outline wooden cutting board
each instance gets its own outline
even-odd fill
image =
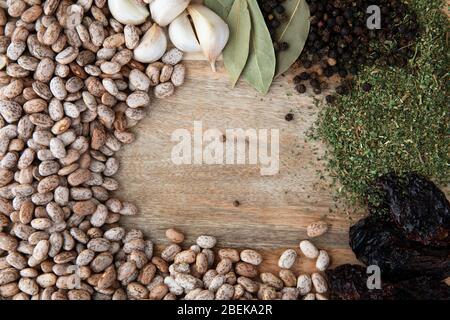
[[[121,167],[118,178],[121,186],[117,196],[137,204],[140,210],[140,215],[124,219],[126,226],[140,228],[153,240],[160,245],[167,245],[164,233],[167,228],[175,227],[185,232],[189,246],[201,233],[217,236],[220,247],[253,248],[261,250],[266,258],[262,270],[277,270],[276,262],[280,253],[287,248],[298,248],[298,242],[306,237],[306,226],[312,222],[322,219],[331,224],[328,234],[313,240],[318,247],[329,250],[335,265],[357,261],[348,246],[348,229],[352,219],[357,220],[362,214],[351,214],[336,208],[329,182],[321,177],[324,163],[321,159],[325,148],[321,143],[308,140],[307,135],[316,120],[319,110],[314,104],[313,95],[300,95],[293,90],[292,75],[287,75],[276,80],[267,96],[256,92],[245,83],[239,83],[235,89],[231,89],[223,66],[219,63],[217,73],[212,73],[207,62],[201,61],[186,62],[187,78],[185,85],[177,89],[176,94],[168,99],[153,101],[148,117],[136,127],[137,141],[119,152]],[[261,176],[258,165],[174,165],[171,160],[172,147],[177,143],[171,142],[171,133],[178,129],[193,131],[194,121],[202,121],[203,129],[219,129],[223,131],[228,128],[278,129],[280,134],[279,173],[273,176]],[[302,271],[313,271],[313,263],[301,258],[296,268]],[[294,115],[294,120],[288,123],[284,116],[291,111]],[[241,204],[237,207],[233,204],[236,200]]]
[[[122,186],[117,195],[138,205],[140,212],[138,216],[122,219],[127,227],[141,229],[162,248],[169,243],[164,236],[166,228],[175,227],[187,234],[186,246],[192,245],[200,234],[211,234],[218,238],[220,247],[253,248],[262,253],[265,259],[259,270],[278,273],[277,262],[280,254],[287,248],[298,248],[299,241],[306,238],[306,226],[312,222],[322,219],[330,224],[330,232],[312,241],[320,248],[326,249],[331,255],[332,267],[345,263],[359,263],[348,245],[348,228],[364,215],[365,211],[351,212],[337,208],[327,175],[321,171],[324,167],[324,161],[320,160],[326,148],[322,143],[308,140],[306,135],[315,122],[320,111],[314,104],[313,94],[300,95],[293,90],[292,73],[277,79],[266,96],[257,93],[245,83],[239,83],[235,89],[231,88],[222,65],[218,65],[218,73],[212,73],[208,63],[193,55],[186,64],[188,72],[185,85],[177,90],[174,96],[166,100],[153,101],[148,117],[136,127],[137,141],[119,152],[121,167],[118,178]],[[257,166],[217,165],[191,165],[177,166],[171,162],[171,153],[174,143],[170,141],[172,132],[177,129],[193,130],[193,121],[202,121],[205,130],[211,128],[223,130],[227,128],[280,129],[280,171],[278,175],[262,177]],[[314,263],[300,256],[294,268],[298,272],[315,272]],[[283,119],[290,111],[296,118],[289,123]],[[450,196],[450,185],[443,190]],[[241,203],[237,208],[233,204],[235,199]]]

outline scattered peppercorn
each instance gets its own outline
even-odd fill
[[[336,89],[336,93],[340,95],[344,95],[346,94],[346,90],[344,86],[340,85],[341,86],[337,86]]]
[[[284,51],[288,49],[290,45],[286,42],[277,43],[274,39],[274,37],[278,28],[280,27],[282,23],[286,21],[288,18],[285,13],[286,11],[282,3],[286,0],[258,0],[258,3],[261,9],[263,15],[270,34],[274,43],[274,47],[275,51]]]
[[[318,73],[310,74],[310,79],[316,79],[322,82],[335,81],[333,76],[337,74],[341,81],[352,75],[357,75],[363,66],[377,64],[404,67],[415,54],[411,49],[416,41],[419,29],[415,13],[401,0],[380,0],[376,3],[381,7],[383,12],[382,26],[381,30],[371,30],[366,27],[367,7],[374,3],[369,0],[354,0],[345,3],[340,0],[307,0],[310,8],[311,18],[311,26],[307,41],[298,62],[305,69],[309,69],[315,65],[319,68]],[[316,82],[310,82],[314,92],[321,92]],[[266,0],[265,3],[277,4],[277,0]],[[347,94],[347,88],[342,88],[339,94]],[[309,79],[303,77],[303,71],[299,75],[301,81]]]
[[[235,207],[239,207],[240,205],[240,201],[236,200],[233,201],[233,206]]]
[[[442,14],[442,1],[410,0],[406,13],[412,10],[418,16],[411,24],[415,29],[419,25],[428,31],[420,33],[419,38],[408,49],[408,54],[414,53],[414,58],[409,58],[405,68],[380,64],[380,60],[360,68],[359,73],[352,81],[359,90],[350,90],[347,95],[337,95],[332,106],[323,106],[318,125],[317,137],[325,141],[329,148],[326,158],[329,175],[336,178],[339,183],[338,195],[341,201],[345,197],[351,204],[366,203],[368,199],[368,188],[376,178],[390,172],[394,172],[400,176],[409,172],[415,172],[435,181],[444,186],[450,182],[450,171],[447,166],[450,162],[449,137],[448,97],[450,93],[450,83],[447,78],[450,65],[447,34],[448,28],[448,17]],[[335,90],[342,94],[350,89],[348,83],[340,84]],[[369,92],[362,91],[366,83],[373,87]],[[379,57],[386,59],[390,57],[379,50]],[[366,34],[372,38],[377,37],[377,31]],[[393,27],[383,22],[382,27],[388,30]],[[402,14],[399,26],[406,16]]]
[[[312,79],[310,82],[311,87],[314,89],[319,89],[320,87],[320,82],[316,79]]]
[[[302,94],[306,92],[306,90],[307,90],[305,85],[301,84],[300,84],[295,87],[298,93]]]
[[[366,84],[365,82],[362,86],[362,90],[365,92],[369,92],[371,90],[372,86],[371,84],[366,82]]]
[[[310,78],[310,74],[307,72],[303,72],[297,76],[301,79],[299,80],[309,80]]]
[[[326,102],[329,104],[331,104],[335,102],[335,97],[332,95],[327,95],[326,98]]]
[[[286,42],[281,42],[283,43],[279,43],[279,50],[281,51],[285,51],[289,48],[289,44]]]
[[[295,76],[293,80],[293,81],[295,85],[300,84],[303,79],[298,75],[299,76]]]
[[[294,119],[294,115],[293,113],[289,113],[285,115],[285,120],[289,122],[293,120]]]

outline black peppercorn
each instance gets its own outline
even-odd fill
[[[313,25],[313,26],[318,24],[320,20],[317,16],[312,16],[310,20],[310,24]]]
[[[294,115],[293,113],[289,113],[285,115],[285,120],[289,122],[293,120],[294,119]]]
[[[336,59],[338,55],[337,51],[335,50],[330,50],[328,53],[328,57],[331,58]]]
[[[298,75],[294,77],[293,80],[294,84],[296,84],[296,85],[300,83],[301,83],[302,80],[300,76]]]
[[[275,8],[275,12],[279,14],[281,14],[285,12],[285,8],[281,5],[277,5]]]
[[[342,36],[344,36],[349,35],[350,32],[348,28],[347,27],[343,27],[340,32]]]
[[[332,95],[327,95],[326,98],[325,97],[327,103],[330,104],[334,103],[335,101],[335,97]]]
[[[353,15],[353,12],[351,8],[346,8],[343,14],[345,18],[349,20],[352,19]]]
[[[344,86],[340,85],[341,86],[336,87],[336,93],[338,93],[340,95],[345,95],[346,93],[346,88]]]
[[[284,23],[288,21],[289,19],[289,18],[284,12],[283,14],[279,14],[278,19],[281,23]]]
[[[403,67],[407,65],[407,61],[405,57],[398,55],[398,57],[397,55],[395,59],[396,61],[396,66],[401,67]]]
[[[273,44],[274,50],[277,51],[275,52],[280,51],[280,46],[278,42],[274,42]]]
[[[264,17],[267,26],[272,39],[274,40],[277,33],[277,29],[281,26],[281,24],[288,20],[288,16],[286,15],[285,8],[283,4],[284,1],[272,0],[257,0],[260,7]],[[274,48],[275,46],[276,51],[283,51],[288,49],[288,44],[283,42],[284,43],[274,43]]]
[[[339,9],[333,9],[331,13],[333,17],[335,17],[339,16],[340,12]]]
[[[306,86],[302,84],[300,84],[296,86],[295,89],[296,89],[298,93],[302,94],[306,92]]]
[[[277,20],[273,19],[271,22],[271,26],[274,28],[278,28],[280,26],[280,22]]]
[[[335,75],[339,76],[341,83],[337,90],[342,94],[347,94],[351,87],[343,82],[350,75],[356,75],[361,67],[368,64],[389,65],[403,67],[414,57],[415,53],[412,49],[417,38],[419,27],[415,14],[409,10],[407,5],[402,4],[401,0],[378,0],[377,4],[383,9],[382,30],[369,30],[366,26],[367,15],[366,8],[372,3],[368,0],[352,0],[348,6],[343,6],[343,0],[306,0],[309,2],[311,17],[311,29],[299,61],[304,68],[309,69],[314,66],[319,66],[318,73],[310,73],[309,79],[299,74],[301,81],[310,80],[313,91],[318,92],[328,84],[327,79]],[[276,8],[279,3],[284,3],[285,0],[257,0],[262,3],[270,3],[272,9],[271,13],[280,21]],[[374,43],[383,43],[388,40],[393,43],[393,46],[373,46]],[[269,22],[269,29],[274,30]]]
[[[361,26],[357,26],[353,29],[353,33],[357,35],[362,35],[364,32],[363,28]]]
[[[314,41],[314,48],[317,49],[321,49],[323,46],[322,41],[318,40]]]
[[[332,77],[334,73],[333,69],[331,68],[328,68],[324,69],[324,75],[328,78]]]
[[[411,49],[408,49],[406,53],[406,56],[408,59],[412,59],[415,55],[415,51]]]
[[[329,27],[333,27],[337,22],[335,18],[331,18],[327,20],[327,26]]]
[[[358,70],[357,66],[353,65],[354,66],[351,66],[349,70],[351,74],[355,74],[353,75],[357,74]]]
[[[334,6],[330,3],[328,2],[325,6],[325,10],[328,12],[330,12],[334,10]]]
[[[343,25],[345,22],[345,18],[342,16],[337,16],[336,19],[336,23],[339,25]]]
[[[347,61],[351,59],[351,56],[349,52],[344,52],[342,55],[342,59],[343,59]]]
[[[339,76],[342,78],[344,78],[348,76],[348,73],[346,69],[340,69],[338,72]]]
[[[369,92],[371,90],[372,86],[370,83],[364,83],[362,86],[362,90],[365,92]]]
[[[311,87],[315,89],[320,88],[320,84],[319,80],[316,79],[312,79],[310,82]]]
[[[279,49],[280,51],[284,51],[288,49],[289,47],[288,43],[287,42],[283,42],[279,44]]]
[[[312,66],[312,65],[311,61],[306,61],[302,63],[302,66],[307,69],[311,68]]]
[[[320,60],[321,57],[317,54],[314,54],[312,57],[312,62],[315,64],[317,64]]]
[[[310,78],[310,74],[307,72],[304,72],[300,73],[298,77],[302,80],[309,80]]]

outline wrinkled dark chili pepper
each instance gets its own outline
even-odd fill
[[[426,246],[420,243],[408,240],[403,234],[401,230],[392,223],[384,221],[382,218],[375,216],[369,216],[356,224],[350,228],[350,245],[359,260],[368,265],[376,265],[380,267],[383,277],[392,281],[398,281],[424,275],[433,275],[441,277],[445,277],[450,276],[450,259],[448,259],[449,251],[449,247],[438,247]]]
[[[383,300],[383,290],[369,290],[367,286],[367,281],[368,277],[365,266],[355,265],[345,264],[347,265],[342,265],[332,270],[327,270],[326,275],[329,283],[330,299],[335,300]]]
[[[425,277],[420,277],[403,281],[394,285],[392,288],[392,297],[397,300],[450,300],[450,287],[438,278],[423,276]]]
[[[329,282],[330,298],[334,300],[450,300],[450,287],[448,286],[438,278],[423,276],[395,283],[382,281],[381,285],[381,289],[368,289],[367,284],[368,275],[364,266],[345,264],[338,267],[332,270],[327,270],[326,274]]]
[[[416,241],[426,245],[430,244],[447,246],[449,245],[450,225],[450,205],[443,192],[439,190],[434,183],[419,175],[415,174],[410,174],[403,178],[400,178],[393,174],[389,174],[380,178],[375,184],[375,188],[382,198],[382,203],[379,208],[373,206],[369,208],[371,214],[377,214],[381,207],[389,212],[392,219],[408,239]]]
[[[401,178],[394,174],[388,174],[377,179],[371,191],[380,197],[380,201],[369,205],[369,216],[361,220],[351,227],[349,233],[350,245],[357,258],[366,265],[377,265],[381,271],[382,285],[380,290],[368,290],[367,285],[368,275],[364,267],[353,265],[344,265],[327,272],[332,299],[355,300],[416,300],[421,299],[450,300],[450,287],[441,281],[450,275],[450,243],[449,239],[450,227],[450,205],[443,192],[434,184],[422,176],[413,173]]]

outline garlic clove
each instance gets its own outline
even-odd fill
[[[186,11],[181,14],[170,24],[169,29],[169,36],[172,44],[180,50],[187,53],[200,52],[202,51],[200,45],[193,29],[193,27],[189,19]]]
[[[202,5],[192,4],[187,9],[192,19],[197,36],[201,47],[204,54],[211,64],[212,69],[215,73],[215,62],[227,44],[229,36],[229,30],[228,26],[218,15],[208,8]]]
[[[163,27],[168,25],[180,14],[186,9],[190,2],[190,0],[153,0],[150,4],[150,8],[152,19],[158,24]]]
[[[108,6],[111,13],[114,18],[118,21],[123,24],[138,25],[144,23],[149,15],[149,12],[147,8],[143,6],[138,4],[135,0],[108,0]]]
[[[164,31],[160,26],[155,23],[145,34],[142,38],[141,42],[134,50],[134,59],[140,62],[145,63],[150,63],[154,62],[158,60],[163,56],[166,51],[167,47],[167,39],[166,35]]]

